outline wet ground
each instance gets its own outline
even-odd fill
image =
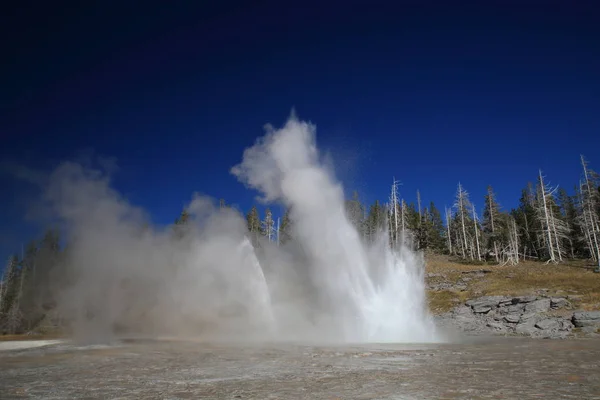
[[[553,340],[506,338],[495,338],[464,344],[426,345],[373,345],[326,347],[284,344],[270,345],[232,345],[176,341],[131,341],[112,346],[78,346],[66,343],[51,344],[45,347],[0,351],[0,399],[34,398],[49,399],[600,399],[600,340]]]

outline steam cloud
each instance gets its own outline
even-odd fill
[[[171,335],[227,340],[290,340],[344,342],[425,342],[438,340],[435,328],[426,311],[422,257],[406,249],[396,252],[389,250],[385,235],[374,245],[366,246],[345,215],[343,188],[321,161],[315,140],[315,127],[291,117],[282,129],[267,128],[267,134],[245,151],[242,162],[230,171],[245,185],[260,192],[264,201],[282,203],[290,208],[294,240],[282,247],[264,240],[256,250],[249,241],[243,217],[236,210],[216,208],[212,199],[196,195],[187,207],[191,219],[176,238],[171,229],[152,229],[144,212],[130,204],[112,188],[106,175],[72,163],[63,164],[52,174],[45,198],[67,229],[69,247],[59,281],[58,310],[81,338],[105,340],[117,332],[154,336]]]

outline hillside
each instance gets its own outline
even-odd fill
[[[426,258],[426,278],[430,308],[433,313],[443,313],[464,302],[469,299],[490,295],[514,296],[536,294],[543,294],[549,297],[558,296],[568,297],[574,308],[586,310],[600,310],[600,275],[593,272],[593,267],[589,262],[581,261],[576,261],[559,264],[547,264],[539,262],[522,262],[515,266],[505,266],[478,264],[466,264],[455,261],[446,256],[431,255]]]

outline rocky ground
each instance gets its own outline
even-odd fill
[[[600,311],[571,311],[572,305],[568,298],[562,297],[548,297],[533,295],[526,296],[485,296],[469,300],[464,304],[458,306],[451,311],[437,316],[437,321],[440,326],[471,334],[477,334],[522,335],[537,338],[559,338],[600,336]]]
[[[548,265],[540,263],[525,263],[521,265],[508,267],[496,266],[477,266],[454,263],[445,260],[429,262],[426,278],[430,307],[440,326],[471,335],[480,335],[484,334],[529,336],[535,338],[568,338],[600,336],[600,274],[593,274],[590,269],[577,265]]]

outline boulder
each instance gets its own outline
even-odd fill
[[[528,295],[524,296],[518,296],[514,298],[515,302],[518,303],[529,303],[534,301],[537,300],[538,297],[534,295]]]
[[[535,324],[535,328],[536,327],[543,330],[558,330],[560,327],[560,323],[556,319],[548,318],[540,321]]]
[[[509,306],[516,303],[515,299],[511,297],[508,297],[499,302],[499,306],[502,307]]]
[[[600,311],[582,311],[580,312],[576,312],[573,314],[572,321],[575,327],[583,328],[584,327],[596,327],[596,326],[600,327]]]
[[[526,304],[515,304],[505,308],[508,314],[509,313],[520,313],[524,311],[525,305]]]
[[[453,313],[456,315],[469,315],[472,313],[472,309],[471,308],[467,306],[462,305],[455,308],[454,307]]]
[[[500,306],[497,310],[498,313],[503,315],[512,314],[520,314],[524,309],[525,304],[510,304],[512,305]]]
[[[525,312],[530,313],[530,312],[535,313],[546,312],[550,310],[551,304],[551,300],[548,298],[545,298],[537,300],[527,303],[525,307]]]
[[[473,308],[478,307],[484,308],[487,307],[491,308],[499,305],[499,303],[508,299],[504,296],[485,296],[474,299],[468,300],[465,304]]]
[[[540,320],[542,318],[541,317],[538,313],[532,312],[530,313],[525,313],[520,315],[520,317],[519,322],[530,321],[534,321],[534,323]]]
[[[507,327],[503,324],[499,322],[493,321],[489,321],[491,322],[487,322],[486,326],[489,328],[491,328],[496,331],[502,332],[506,332],[507,331]]]
[[[508,323],[518,323],[520,320],[520,315],[518,314],[509,314],[504,316],[504,320]]]
[[[472,307],[473,313],[486,313],[490,311],[491,310],[491,306],[483,305],[476,305]]]
[[[561,325],[559,329],[562,331],[571,331],[574,327],[573,323],[569,320],[565,319],[560,321],[560,325]]]
[[[537,329],[535,326],[535,321],[534,319],[530,319],[522,322],[519,322],[515,327],[515,332],[519,334],[530,335],[537,333]]]
[[[568,308],[570,307],[570,303],[569,302],[566,298],[560,297],[558,298],[551,298],[551,308],[554,309]]]

